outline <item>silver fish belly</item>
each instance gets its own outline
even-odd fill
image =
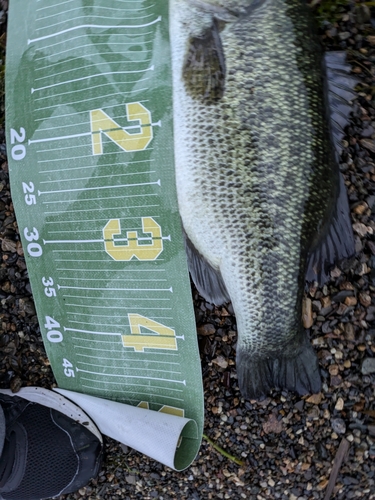
[[[330,261],[350,253],[350,249],[334,252],[340,241],[329,241],[323,252],[324,238],[331,234],[330,221],[337,215],[336,200],[341,197],[339,175],[334,157],[326,115],[319,56],[313,41],[305,7],[300,0],[228,1],[170,0],[170,27],[172,53],[176,177],[179,208],[187,240],[191,272],[198,289],[205,298],[219,304],[231,299],[236,316],[238,333],[237,350],[237,369],[240,389],[245,397],[260,397],[274,387],[288,388],[301,394],[319,391],[321,383],[317,360],[301,326],[301,304],[309,256],[313,249],[319,254],[314,263],[323,268],[322,261]]]

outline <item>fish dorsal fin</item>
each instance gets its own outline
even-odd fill
[[[230,298],[219,270],[217,272],[202,256],[196,249],[185,233],[185,244],[188,261],[189,270],[194,283],[199,293],[205,300],[218,306],[230,301]]]
[[[346,189],[342,175],[339,172],[337,201],[330,219],[323,228],[317,243],[309,255],[306,279],[309,282],[316,281],[321,285],[328,281],[330,268],[336,263],[343,259],[353,256],[355,252],[355,248],[348,201]]]
[[[336,154],[337,161],[342,150],[341,141],[344,135],[344,128],[349,124],[349,116],[352,109],[351,105],[351,101],[355,99],[357,95],[353,88],[360,82],[356,77],[350,74],[351,67],[346,61],[346,52],[327,52],[324,57],[324,62],[327,90],[329,114],[329,118],[331,127],[331,132]]]
[[[306,277],[307,282],[317,281],[322,286],[329,278],[329,269],[340,260],[351,257],[355,252],[355,248],[346,188],[342,175],[339,171],[338,163],[342,148],[341,141],[344,135],[344,129],[349,122],[349,116],[352,109],[351,101],[357,97],[354,87],[359,83],[358,79],[350,74],[350,67],[346,62],[346,52],[327,52],[324,59],[326,73],[327,91],[327,99],[329,107],[329,116],[332,139],[335,149],[336,163],[335,168],[337,168],[336,175],[336,203],[329,218],[324,224],[309,255]]]
[[[225,83],[225,76],[226,70],[224,52],[222,46],[219,30],[220,21],[213,17],[211,26],[207,27],[199,36],[194,36],[190,38],[183,68],[183,78],[187,92],[193,97],[202,100],[208,104],[213,104],[221,99],[224,93]]]

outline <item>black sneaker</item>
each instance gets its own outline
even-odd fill
[[[25,388],[15,395],[6,390],[0,390],[0,500],[39,500],[73,492],[86,485],[91,478],[96,476],[100,468],[103,448],[101,434],[87,415],[73,403],[55,392],[39,388]]]

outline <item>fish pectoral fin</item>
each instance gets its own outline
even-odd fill
[[[308,259],[306,278],[307,282],[317,281],[320,286],[329,281],[329,270],[337,263],[341,260],[351,258],[355,253],[355,246],[346,189],[342,175],[339,172],[338,185],[338,194],[336,204],[333,208],[332,214],[323,227],[319,235],[318,233],[317,241],[310,252]]]
[[[360,83],[359,79],[350,73],[351,67],[346,61],[346,52],[342,51],[334,51],[332,52],[327,52],[324,57],[324,62],[326,78],[329,109],[329,118],[332,136],[335,147],[336,153],[339,156],[342,150],[341,141],[344,135],[344,128],[348,125],[350,112],[352,111],[351,102],[357,97],[357,93],[353,89]]]
[[[237,348],[237,357],[236,361],[238,381],[240,390],[243,397],[247,399],[260,399],[268,395],[271,389],[285,389],[302,395],[321,392],[321,379],[317,357],[306,337],[294,350],[286,349],[286,353],[278,354],[268,353],[268,355],[262,356],[240,347]]]
[[[193,281],[199,293],[205,300],[218,306],[230,301],[230,298],[220,272],[215,270],[196,249],[185,233],[185,246],[187,255],[189,271]]]
[[[189,43],[183,67],[183,79],[187,92],[194,98],[202,100],[208,104],[213,104],[221,99],[224,93],[226,68],[224,52],[222,46],[219,30],[219,21],[213,17],[211,26],[207,27],[200,36],[194,36],[189,39]]]

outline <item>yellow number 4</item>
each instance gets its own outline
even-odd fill
[[[149,217],[142,217],[142,229],[143,233],[148,233],[152,235],[152,244],[139,244],[137,231],[127,231],[127,239],[128,241],[126,245],[117,245],[116,246],[112,236],[121,234],[120,219],[111,219],[106,225],[103,230],[105,250],[115,261],[129,261],[134,257],[141,261],[151,260],[155,260],[163,250],[163,244],[161,228],[153,218]]]
[[[144,352],[144,348],[177,350],[177,344],[175,332],[174,330],[160,323],[138,314],[130,313],[128,315],[131,333],[130,335],[122,335],[123,347],[132,347],[135,351]],[[152,335],[141,333],[141,326],[154,333]]]
[[[158,412],[163,413],[165,413],[181,417],[185,417],[185,410],[180,408],[168,406],[169,405],[163,405],[158,411]],[[136,406],[145,409],[149,409],[149,403],[146,401],[142,401]]]
[[[143,151],[151,141],[153,137],[152,125],[150,112],[139,102],[126,104],[126,113],[128,121],[137,121],[141,129],[140,133],[129,133],[102,110],[98,109],[90,111],[90,117],[92,137],[92,146],[94,155],[98,155],[103,153],[102,138],[102,134],[104,134],[126,152]]]

